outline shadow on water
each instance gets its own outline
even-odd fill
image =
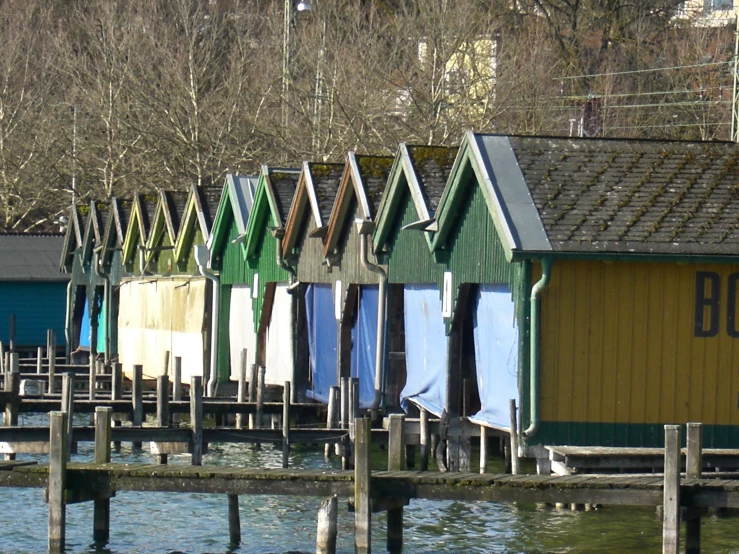
[[[67,509],[67,552],[74,554],[195,554],[299,554],[315,552],[316,518],[321,498],[310,497],[240,496],[242,543],[239,548],[229,548],[226,495],[120,492],[111,500],[111,541],[103,547],[92,542],[92,503],[70,505]],[[595,512],[570,512],[525,505],[449,501],[439,502],[417,500],[405,509],[404,528],[404,553],[544,553],[605,554],[661,551],[661,526],[654,509],[609,507]],[[41,491],[36,489],[0,489],[0,553],[35,554],[46,550],[47,509]],[[203,464],[224,466],[281,467],[281,452],[269,444],[258,450],[251,445],[213,444]],[[703,551],[722,554],[739,553],[735,519],[710,516],[703,519]],[[322,448],[299,445],[291,451],[290,467],[307,469],[338,468],[341,462],[335,457],[325,461]],[[353,516],[343,501],[340,505],[338,524],[338,552],[353,553]],[[146,443],[139,452],[125,444],[112,457],[116,463],[155,463]],[[384,552],[386,515],[373,514],[372,531],[374,552]],[[92,455],[92,443],[81,443],[75,461],[89,460]],[[373,468],[382,469],[386,463],[386,453],[378,448],[373,453]],[[24,417],[21,424],[32,425],[49,424],[44,416]],[[170,456],[170,464],[190,464],[189,454]],[[75,416],[75,423],[88,424],[90,416]],[[46,456],[26,456],[18,457],[46,462]],[[502,472],[502,464],[494,462],[490,472]]]

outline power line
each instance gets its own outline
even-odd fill
[[[725,122],[717,122],[713,123],[704,123],[682,124],[649,125],[639,126],[617,126],[613,127],[609,126],[605,127],[609,131],[613,130],[636,129],[647,129],[668,128],[691,127],[701,127],[724,126],[728,126],[732,124]]]
[[[564,76],[557,78],[552,78],[555,80],[570,80],[583,78],[600,77],[647,73],[680,69],[685,69],[723,65],[727,65],[733,62],[729,61],[722,62],[710,62],[698,64],[674,66],[660,68],[656,68],[615,72],[570,76]]]
[[[609,94],[603,93],[599,94],[595,93],[588,95],[579,95],[557,96],[549,97],[552,99],[575,100],[587,100],[594,97],[607,98],[635,97],[646,96],[650,96],[671,95],[680,94],[699,93],[714,90],[720,90],[725,89],[729,91],[730,87],[728,84],[725,86],[709,86],[698,89],[689,89],[665,91],[644,92],[634,93],[625,93]]]
[[[694,101],[649,104],[609,104],[603,108],[607,109],[620,108],[634,108],[657,107],[686,106],[693,106],[697,105],[706,106],[710,104],[730,104],[731,100],[717,100],[713,101],[699,100]]]

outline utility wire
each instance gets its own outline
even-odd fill
[[[694,101],[647,104],[609,104],[603,108],[607,109],[622,108],[634,108],[657,107],[686,106],[695,106],[697,105],[706,106],[710,104],[730,104],[733,102],[729,100],[698,100]]]
[[[605,129],[609,131],[615,130],[634,129],[648,129],[667,128],[690,127],[701,127],[724,126],[728,126],[732,124],[725,122],[717,122],[713,123],[705,123],[683,124],[648,125],[638,126],[604,126]]]
[[[607,98],[634,97],[647,96],[655,96],[680,94],[699,93],[714,90],[719,90],[726,89],[727,93],[731,88],[728,84],[724,86],[709,86],[698,89],[689,89],[666,91],[645,92],[635,93],[600,94],[594,93],[590,95],[578,95],[558,96],[550,97],[550,99],[577,100],[586,100],[594,97]]]
[[[680,69],[686,69],[702,67],[706,67],[731,64],[733,62],[727,61],[722,62],[710,62],[699,64],[674,66],[659,68],[655,68],[617,72],[613,72],[592,74],[572,76],[564,76],[556,78],[552,80],[570,80],[584,78],[599,77],[623,75],[647,73]]]

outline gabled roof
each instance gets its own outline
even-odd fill
[[[246,235],[247,224],[254,203],[255,193],[258,183],[258,177],[244,176],[238,176],[227,174],[225,183],[212,227],[212,232],[208,240],[208,245],[210,252],[210,264],[212,268],[214,258],[222,255],[227,243],[230,224],[235,221],[239,236],[242,240],[242,254],[245,254],[243,239]]]
[[[401,143],[388,179],[388,185],[379,207],[376,219],[377,227],[373,239],[375,253],[381,249],[389,234],[404,191],[403,187],[408,186],[422,229],[424,222],[431,226],[435,212],[444,190],[456,156],[458,151],[458,147],[426,146],[411,146]],[[426,228],[426,240],[431,248],[431,228]]]
[[[739,256],[739,147],[735,143],[631,140],[627,139],[589,139],[480,135],[468,134],[462,147],[464,151],[440,210],[435,246],[442,243],[454,224],[455,199],[460,198],[469,180],[463,174],[472,170],[484,192],[499,234],[511,258],[553,254],[604,255]]]
[[[296,190],[300,172],[295,169],[273,169],[263,164],[260,175],[253,209],[247,225],[245,249],[247,258],[253,254],[263,233],[267,231],[269,227],[274,227],[276,232],[284,232],[286,217]]]
[[[176,243],[180,228],[180,224],[183,218],[188,197],[188,193],[183,191],[169,191],[159,190],[155,214],[150,226],[150,231],[147,237],[146,244],[147,249],[145,259],[148,263],[157,253],[156,247],[161,246],[164,239],[165,231],[169,239],[169,243],[173,249]]]
[[[0,281],[69,281],[69,275],[59,272],[58,262],[65,242],[65,236],[58,234],[0,234]]]
[[[70,207],[69,212],[69,219],[66,231],[64,237],[59,266],[61,271],[71,272],[72,270],[74,251],[82,246],[87,224],[87,218],[89,211],[89,205],[85,204],[77,204]]]
[[[136,254],[135,249],[138,244],[142,245],[146,244],[150,233],[150,225],[153,220],[158,198],[156,194],[149,193],[147,194],[139,194],[134,197],[131,215],[125,237],[123,247],[123,253],[122,260],[124,264],[130,263]]]
[[[329,222],[324,254],[327,255],[333,251],[347,222],[352,199],[355,198],[363,219],[367,221],[374,221],[379,203],[385,188],[394,160],[392,156],[374,156],[358,155],[350,151],[348,155],[341,181]]]
[[[221,195],[221,189],[217,187],[208,187],[192,185],[187,197],[183,220],[180,226],[175,247],[175,258],[176,262],[182,262],[191,252],[196,230],[200,230],[203,239],[207,242],[210,236],[212,225],[212,214],[215,214]]]
[[[86,220],[86,226],[83,238],[81,256],[83,264],[91,261],[94,249],[101,244],[110,209],[109,203],[105,202],[98,202],[91,200],[88,206],[89,210]]]
[[[122,248],[133,206],[133,200],[129,199],[121,199],[113,197],[110,202],[110,212],[106,224],[102,242],[103,252],[99,260],[100,265],[107,264],[115,249]]]
[[[312,237],[323,238],[325,234],[344,168],[344,164],[325,163],[304,162],[285,227],[285,234],[282,245],[284,255],[290,252],[297,242],[306,214],[306,208],[310,206],[310,216],[313,218],[317,231]]]

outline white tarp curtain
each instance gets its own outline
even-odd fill
[[[278,283],[276,287],[269,325],[267,330],[266,345],[266,364],[265,383],[283,386],[286,381],[293,382],[294,356],[293,352],[294,348],[293,296],[287,290],[287,284]]]
[[[518,399],[518,332],[515,315],[515,307],[510,290],[507,285],[484,284],[479,286],[474,314],[474,335],[476,368],[478,388],[481,405],[481,410],[471,419],[480,423],[499,427],[510,428],[509,399]]]
[[[434,414],[440,416],[446,404],[447,382],[446,374],[447,344],[444,320],[442,316],[442,303],[438,287],[431,285],[404,285],[404,308],[407,380],[400,397],[402,408],[407,411],[410,400]]]
[[[175,357],[182,357],[182,382],[189,382],[191,376],[203,376],[205,296],[206,283],[204,278],[173,278],[175,279],[131,280],[122,282],[120,288],[120,304],[118,322],[119,357],[125,374],[130,376],[135,363],[143,365],[144,376],[153,377],[164,373],[164,352],[170,351],[170,367]]]
[[[256,346],[256,335],[254,327],[253,309],[251,287],[243,285],[232,285],[229,309],[229,342],[230,376],[231,380],[238,381],[240,368],[242,348],[247,350],[247,370],[246,375],[248,381],[250,377],[249,367],[255,362]]]

